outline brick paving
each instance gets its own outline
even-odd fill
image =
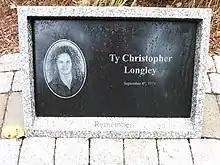
[[[220,82],[220,74],[219,70],[220,58],[216,57],[208,57],[206,84],[204,84],[206,89],[205,108],[203,134],[204,139],[163,139],[159,140],[153,139],[86,139],[64,138],[37,138],[37,137],[20,140],[10,139],[0,139],[0,165],[33,165],[37,164],[44,165],[59,165],[63,164],[67,165],[71,164],[82,165],[90,164],[91,165],[131,165],[136,164],[140,165],[144,164],[155,165],[168,165],[172,164],[181,165],[219,165],[220,159],[219,155],[220,151],[220,123]],[[0,57],[0,133],[8,126],[16,126],[23,128],[23,122],[21,96],[21,83],[20,78],[21,74],[18,63],[21,59],[18,54],[11,55]]]
[[[19,163],[19,165],[53,165],[54,159],[55,140],[54,138],[49,138],[43,137],[39,138],[35,137],[33,138],[28,138],[24,139],[20,152]]]
[[[41,138],[27,138],[22,141],[13,139],[11,140],[6,139],[0,140],[0,165],[58,165],[62,164],[69,165],[97,165],[132,165],[136,164],[141,165],[205,165],[219,165],[220,159],[219,155],[220,151],[220,141],[215,139],[167,139],[163,140],[135,139],[130,140],[116,139],[75,139],[67,138],[69,139]],[[87,141],[91,141],[90,145]]]
[[[17,165],[18,163],[19,151],[21,144],[21,140],[16,140],[14,139],[10,140],[6,139],[2,139],[1,141],[0,139],[0,164],[3,165]]]
[[[219,138],[220,140],[220,118],[219,107],[217,102],[216,97],[215,95],[207,94],[205,97],[205,105],[204,116],[203,131],[203,135],[204,137],[215,138]]]
[[[191,139],[190,142],[192,152],[192,156],[194,161],[194,165],[216,165],[220,164],[220,159],[219,155],[220,151],[220,140],[206,139],[207,140],[199,139],[195,140]]]
[[[220,56],[214,56],[213,58],[214,60],[217,73],[220,73]]]
[[[14,92],[10,94],[9,97],[7,104],[7,106],[5,114],[3,127],[10,126],[8,125],[14,126],[18,126],[22,128],[24,127],[23,116],[22,99],[21,92]]]
[[[56,165],[63,165],[64,161],[65,163],[65,165],[71,165],[84,164],[88,164],[89,160],[89,140],[87,139],[82,139],[64,138],[58,138],[56,141],[55,159]]]
[[[125,164],[138,165],[158,165],[158,156],[157,145],[156,140],[152,139],[125,139],[124,142],[124,156]]]
[[[6,103],[7,99],[7,95],[5,94],[0,94],[0,129],[3,124],[3,122],[5,114]]]
[[[164,140],[158,140],[158,144],[159,156],[160,164],[167,165],[193,165],[192,157],[191,156],[190,147],[188,142],[187,139],[179,139],[175,140],[168,139]]]

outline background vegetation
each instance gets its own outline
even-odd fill
[[[210,42],[210,51],[209,55],[220,55],[220,0],[0,0],[0,18],[1,16],[0,25],[0,56],[4,54],[19,52],[18,41],[17,17],[16,8],[18,6],[24,5],[43,6],[120,6],[132,6],[157,7],[161,7],[196,8],[212,8],[213,12],[211,33]]]

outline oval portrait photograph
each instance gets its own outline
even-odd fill
[[[46,55],[45,55],[43,67],[44,77],[48,87],[51,91],[52,93],[58,97],[65,99],[73,97],[79,93],[83,86],[85,82],[86,78],[86,63],[85,58],[82,52],[78,46],[73,42],[69,40],[65,39],[60,39],[52,44],[47,51]]]

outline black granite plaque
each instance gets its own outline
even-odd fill
[[[36,116],[43,116],[106,117],[190,117],[195,49],[196,30],[197,24],[195,21],[187,20],[175,20],[119,19],[94,18],[60,19],[54,19],[32,18],[34,57],[34,73]]]

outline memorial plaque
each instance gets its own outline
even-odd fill
[[[26,126],[27,135],[62,137],[169,137],[197,137],[201,135],[204,90],[202,82],[205,71],[205,57],[208,49],[210,10],[206,9],[180,9],[146,8],[117,8],[111,7],[107,8],[93,7],[19,7],[20,42],[21,50],[25,55],[23,72],[25,77],[23,95]]]
[[[189,20],[185,21],[177,20],[167,20],[129,19],[94,19],[90,18],[73,20],[45,20],[41,19],[32,19],[34,41],[34,59],[36,99],[36,112],[37,116],[58,116],[110,117],[190,117],[193,79],[193,70],[194,64],[197,20]],[[71,88],[68,88],[64,83],[66,78],[72,80]],[[58,68],[59,63],[63,63],[60,67],[60,73]],[[68,58],[72,64],[68,65]],[[72,70],[72,74],[68,70]]]

